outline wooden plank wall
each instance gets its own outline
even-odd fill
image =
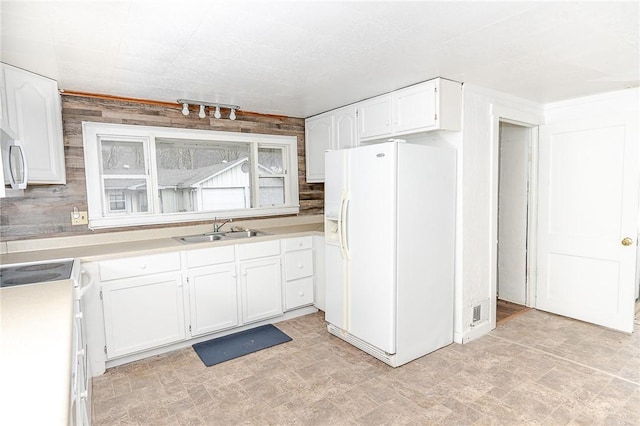
[[[260,114],[239,110],[235,121],[227,119],[214,119],[212,115],[200,120],[195,109],[187,118],[181,114],[180,106],[160,103],[69,95],[62,95],[62,109],[67,183],[63,185],[50,185],[30,186],[25,192],[25,197],[0,199],[0,240],[5,241],[110,232],[120,232],[129,229],[153,228],[154,226],[91,231],[86,225],[71,226],[70,213],[75,205],[81,211],[87,211],[86,185],[81,122],[86,121],[214,130],[250,133],[260,133],[296,136],[298,141],[298,155],[300,202],[300,215],[318,214],[323,212],[323,184],[307,184],[305,178],[305,164],[304,119]],[[223,110],[223,117],[227,117],[228,111]]]

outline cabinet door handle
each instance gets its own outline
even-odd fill
[[[301,291],[297,294],[300,296],[304,296],[304,292],[302,291]]]
[[[146,263],[145,265],[144,263],[142,266],[141,264],[141,269],[146,269],[147,267]]]
[[[304,265],[300,264],[298,266],[299,269],[303,269],[304,267]]]

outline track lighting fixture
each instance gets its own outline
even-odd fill
[[[236,120],[236,110],[240,109],[240,107],[236,105],[225,104],[217,103],[211,103],[202,101],[182,99],[178,99],[177,102],[182,105],[182,113],[185,117],[189,115],[189,105],[199,105],[199,110],[198,117],[202,119],[207,116],[206,111],[206,107],[216,107],[213,116],[217,119],[222,118],[222,114],[219,108],[225,108],[230,110],[229,117],[230,120]]]

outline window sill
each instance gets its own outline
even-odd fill
[[[223,211],[191,212],[170,214],[152,215],[143,214],[137,215],[129,215],[118,217],[103,217],[93,218],[89,217],[89,229],[98,229],[152,225],[183,223],[211,220],[215,218],[239,218],[299,214],[299,206],[288,206],[283,207],[258,208],[242,210]]]

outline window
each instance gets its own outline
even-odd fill
[[[83,131],[89,211],[89,227],[95,228],[208,220],[216,217],[243,217],[298,213],[297,148],[296,138],[292,136],[281,136],[96,123],[83,123]]]
[[[126,211],[125,195],[124,191],[116,190],[107,190],[107,193],[109,201],[109,212],[122,211]]]

